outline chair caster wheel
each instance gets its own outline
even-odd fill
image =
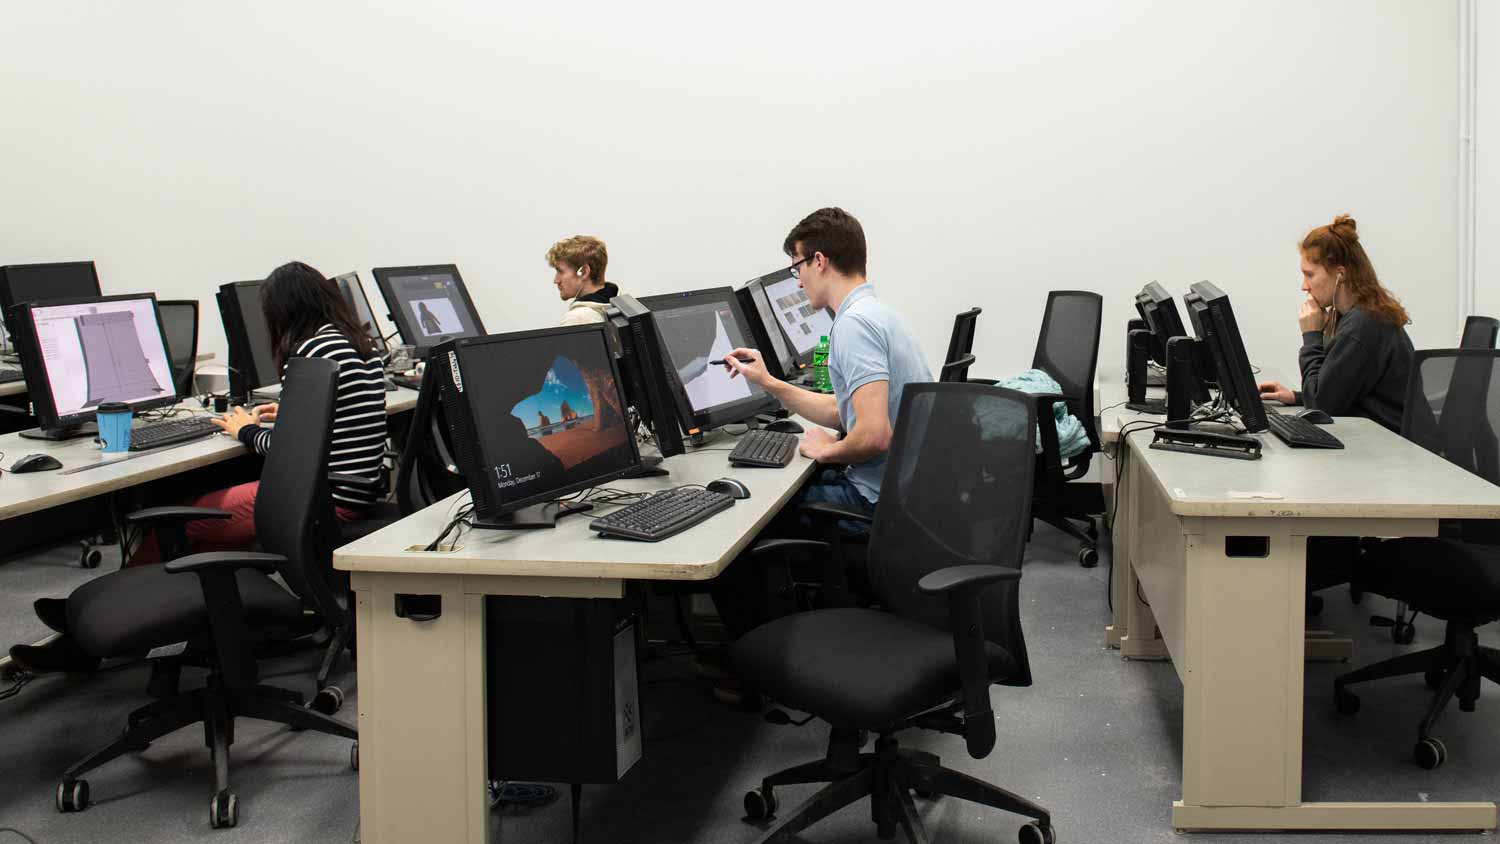
[[[1433,770],[1441,766],[1446,760],[1446,749],[1443,743],[1438,739],[1429,737],[1419,740],[1414,749],[1414,760],[1422,769]]]
[[[344,703],[344,694],[338,686],[327,686],[320,690],[311,702],[306,705],[308,709],[330,716],[338,712]]]
[[[102,563],[102,554],[98,549],[90,547],[85,547],[82,551],[80,557],[80,567],[87,569],[95,569]]]
[[[746,791],[743,802],[746,819],[753,822],[771,819],[775,816],[778,806],[773,789],[766,787]]]
[[[1097,566],[1099,561],[1097,549],[1084,547],[1078,551],[1078,559],[1081,566],[1085,568],[1092,568]]]
[[[1021,827],[1018,836],[1020,844],[1056,844],[1056,838],[1055,829],[1049,824],[1042,824],[1038,822],[1031,822]]]
[[[1335,699],[1336,709],[1339,714],[1348,716],[1356,714],[1359,711],[1361,703],[1357,695],[1344,689],[1340,688],[1335,691]]]
[[[1432,690],[1436,690],[1441,687],[1447,676],[1445,671],[1441,669],[1430,669],[1425,671],[1423,676],[1426,687]]]
[[[1391,629],[1391,638],[1394,643],[1404,645],[1411,644],[1414,640],[1415,635],[1414,624],[1397,622]]]
[[[238,816],[237,796],[232,792],[224,791],[215,794],[211,800],[210,807],[210,824],[212,828],[234,828],[237,824]]]
[[[359,771],[359,745],[357,741],[352,744],[350,754],[350,769],[356,772]]]
[[[64,780],[59,783],[56,793],[56,808],[61,813],[81,812],[88,808],[90,801],[89,785],[86,780]]]

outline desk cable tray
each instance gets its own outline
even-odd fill
[[[1246,460],[1257,460],[1261,458],[1261,443],[1257,438],[1203,431],[1161,428],[1155,431],[1155,437],[1149,448]]]

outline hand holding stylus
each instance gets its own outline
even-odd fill
[[[729,368],[729,375],[731,379],[742,374],[752,384],[764,387],[773,380],[766,368],[758,353],[754,350],[742,348],[737,348],[716,363],[721,363]]]

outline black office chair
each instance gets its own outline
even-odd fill
[[[1431,769],[1443,764],[1448,753],[1442,742],[1431,735],[1432,725],[1456,694],[1461,712],[1474,711],[1482,677],[1500,684],[1500,651],[1479,645],[1475,629],[1500,618],[1500,521],[1469,521],[1445,527],[1440,537],[1385,540],[1368,549],[1355,574],[1362,589],[1408,602],[1414,609],[1447,622],[1443,645],[1348,672],[1334,681],[1337,710],[1347,715],[1358,711],[1360,701],[1346,686],[1376,679],[1422,673],[1429,688],[1438,690],[1420,723],[1413,757],[1420,766]],[[1403,436],[1494,484],[1500,482],[1500,379],[1493,377],[1500,353],[1494,350],[1429,350],[1416,352],[1403,415]]]
[[[909,384],[903,393],[869,545],[869,577],[884,609],[837,608],[790,614],[754,629],[735,644],[731,655],[743,679],[775,700],[831,723],[827,757],[773,774],[745,796],[745,811],[752,821],[776,816],[775,787],[803,783],[829,783],[759,840],[784,840],[843,807],[869,795],[879,838],[893,838],[898,825],[912,842],[927,841],[911,792],[952,795],[1037,819],[1022,830],[1022,842],[1054,842],[1049,812],[1022,797],[941,766],[935,754],[899,748],[895,734],[914,727],[965,736],[970,756],[983,759],[995,744],[996,720],[990,706],[989,685],[1029,686],[1031,678],[1018,607],[1019,569],[1031,520],[1029,494],[1034,471],[1035,402],[1025,394],[981,384]],[[873,753],[859,753],[864,730],[878,734]]]
[[[1470,315],[1466,319],[1464,328],[1461,335],[1460,348],[1469,349],[1496,349],[1497,337],[1500,333],[1500,320],[1489,317],[1477,315]]]
[[[158,302],[158,308],[162,321],[173,380],[180,398],[195,395],[194,378],[198,341],[199,302],[195,300],[163,300]]]
[[[428,367],[424,371],[406,442],[403,447],[397,465],[395,491],[400,515],[406,516],[467,488],[465,479],[459,470],[451,447],[449,430],[445,420],[437,379],[438,367]]]
[[[972,351],[978,316],[982,313],[982,308],[974,307],[955,316],[949,347],[940,372],[940,382],[962,382],[968,379],[968,369],[977,361]]]
[[[264,552],[213,552],[180,557],[164,563],[121,570],[90,581],[73,592],[67,603],[69,629],[81,650],[101,658],[115,658],[179,647],[178,654],[155,657],[153,666],[169,665],[167,672],[153,672],[153,692],[163,698],[130,713],[124,735],[67,769],[56,791],[56,807],[63,812],[82,811],[91,803],[86,773],[122,755],[145,749],[153,740],[196,722],[204,723],[215,768],[215,790],[210,803],[210,824],[216,828],[237,825],[237,798],[229,788],[229,746],[233,743],[235,717],[250,717],[357,739],[356,729],[319,712],[303,707],[300,693],[257,683],[256,653],[265,643],[292,637],[308,626],[305,610],[313,612],[316,624],[346,624],[325,580],[334,522],[326,478],[337,383],[337,364],[330,360],[297,358],[287,364],[275,447],[267,456],[256,504],[256,532]],[[128,515],[131,523],[182,523],[201,518],[225,518],[225,511],[186,507],[158,507]],[[210,668],[205,687],[180,693],[174,686],[184,663]],[[291,592],[269,577],[277,572]],[[156,685],[161,677],[171,677],[168,688]],[[357,743],[351,753],[351,764],[357,767]]]

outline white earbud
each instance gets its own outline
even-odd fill
[[[583,276],[583,269],[584,268],[580,267],[575,270],[575,275],[579,276]]]

